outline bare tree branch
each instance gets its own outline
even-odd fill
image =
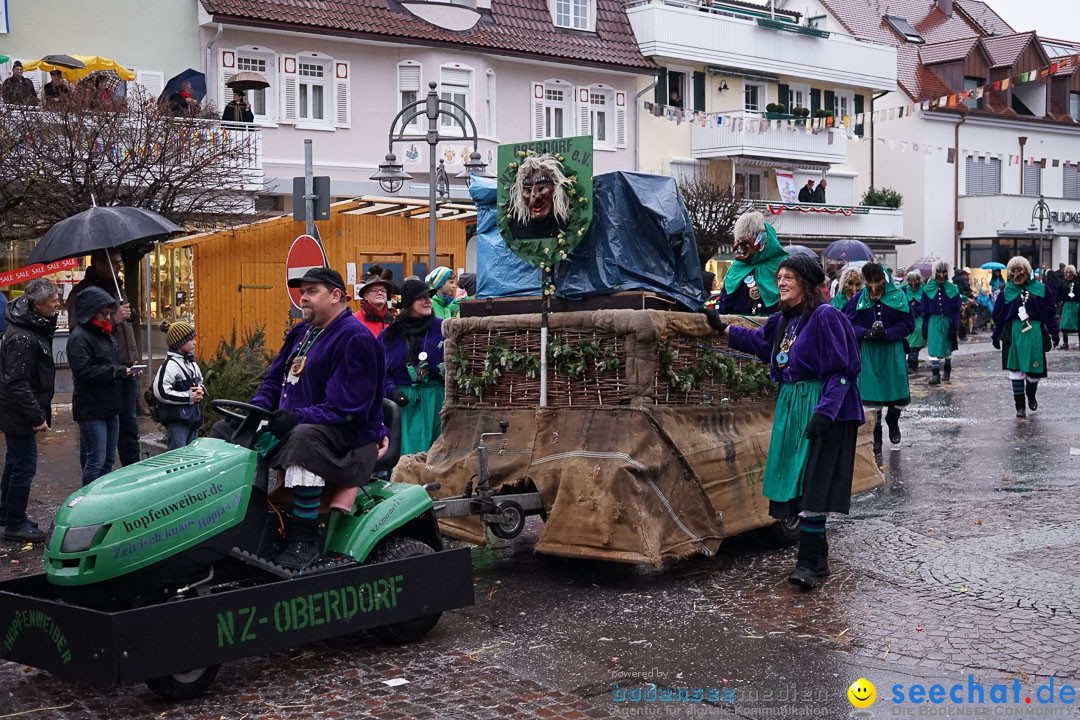
[[[751,208],[752,203],[748,202],[729,185],[707,178],[694,178],[681,181],[678,186],[691,219],[698,248],[700,264],[703,270],[708,260],[715,256],[721,246],[732,245],[734,224],[740,215]]]

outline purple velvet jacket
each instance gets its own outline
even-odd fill
[[[960,324],[961,308],[965,299],[964,295],[960,293],[950,299],[943,287],[938,289],[936,296],[932,298],[924,292],[920,311],[922,324],[925,332],[931,315],[940,315],[950,318],[952,327],[958,329]]]
[[[773,314],[762,327],[753,330],[734,326],[728,328],[729,345],[733,349],[751,353],[770,365],[770,376],[774,382],[794,382],[816,379],[822,381],[821,398],[814,411],[837,421],[851,421],[866,422],[857,383],[861,367],[860,353],[851,325],[840,311],[825,302],[814,310],[798,333],[790,354],[789,364],[783,369],[776,367],[774,348],[776,336],[783,319],[781,312]]]
[[[1027,309],[1030,319],[1041,322],[1044,334],[1051,336],[1059,334],[1059,322],[1056,310],[1056,302],[1053,289],[1046,285],[1045,296],[1041,298],[1031,293],[1027,302]],[[1006,302],[1004,290],[996,298],[992,314],[994,324],[992,339],[1000,339],[1005,343],[1011,343],[1011,324],[1013,320],[1019,320],[1018,311],[1021,304],[1021,296],[1017,295],[1012,302]]]
[[[414,384],[408,370],[408,340],[402,336],[391,339],[385,331],[379,335],[379,342],[382,346],[385,358],[385,368],[384,393],[388,397],[393,390],[400,386],[405,386]],[[439,366],[444,363],[443,338],[441,327],[443,320],[436,317],[426,333],[420,340],[418,347],[419,351],[427,353],[431,380],[442,380]]]
[[[856,339],[861,343],[865,334],[876,321],[880,320],[885,328],[885,342],[893,342],[904,341],[915,330],[915,320],[910,312],[902,312],[877,301],[873,306],[862,310],[857,309],[862,294],[867,292],[865,288],[852,298],[849,302],[844,311],[852,326]]]
[[[260,388],[250,403],[268,409],[289,409],[295,413],[300,423],[341,426],[351,447],[360,447],[379,440],[388,434],[383,424],[382,400],[383,396],[384,364],[382,347],[372,334],[348,310],[329,323],[307,353],[307,360],[296,384],[283,384],[297,348],[310,326],[306,321],[295,325],[286,337],[281,349],[271,365]]]

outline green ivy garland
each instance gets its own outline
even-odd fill
[[[679,392],[689,392],[705,378],[713,378],[723,382],[735,396],[746,396],[773,389],[774,385],[769,376],[769,367],[759,362],[745,362],[741,371],[733,357],[724,356],[719,350],[711,345],[704,346],[706,353],[696,363],[681,370],[675,370],[674,364],[679,352],[672,341],[668,340],[660,345],[658,355],[661,369],[673,389]]]
[[[454,380],[459,389],[478,395],[485,389],[493,385],[503,373],[523,374],[528,379],[539,377],[540,371],[540,358],[536,355],[514,351],[505,340],[497,337],[486,350],[483,369],[479,375],[469,373],[470,356],[462,345],[458,346],[452,358],[455,367]],[[582,379],[590,366],[598,371],[614,371],[619,369],[621,361],[614,347],[603,345],[600,340],[585,340],[574,343],[566,343],[557,335],[552,335],[549,339],[547,352],[549,364],[556,372],[574,379]]]
[[[579,184],[577,174],[566,176],[571,184],[567,190],[571,201],[565,230],[553,238],[517,238],[510,229],[512,214],[508,201],[499,205],[497,216],[497,226],[508,248],[517,256],[532,266],[548,271],[558,262],[565,259],[577,247],[584,235],[590,219],[589,198],[579,195]],[[515,181],[519,162],[511,161],[501,173],[500,182],[510,186]],[[534,150],[516,152],[519,159],[535,154]],[[544,295],[554,294],[554,287],[545,282]],[[565,160],[562,154],[554,154],[555,159],[561,163]]]

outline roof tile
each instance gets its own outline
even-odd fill
[[[392,0],[201,0],[205,9],[217,19],[233,19],[255,25],[288,25],[300,30],[329,30],[367,37],[388,38],[423,43],[456,45],[510,54],[633,70],[651,70],[656,66],[640,52],[621,0],[597,0],[597,33],[587,33],[554,27],[545,0],[492,0],[491,14],[467,32],[452,32],[431,24],[413,15]]]

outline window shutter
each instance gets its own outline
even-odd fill
[[[996,158],[976,158],[968,155],[965,160],[966,179],[965,184],[965,193],[969,195],[989,195],[1000,194],[1000,161]]]
[[[1069,199],[1080,199],[1080,166],[1076,165],[1071,165],[1063,168],[1063,197]]]
[[[398,88],[399,92],[414,91],[419,93],[421,84],[421,66],[418,64],[403,65],[398,65]]]
[[[854,114],[856,115],[863,114],[865,110],[865,105],[864,96],[857,93],[854,97]],[[861,124],[855,126],[855,134],[861,137],[864,132],[864,126]]]
[[[790,112],[789,103],[789,86],[786,84],[778,84],[778,104],[782,105],[785,112]]]
[[[472,75],[471,71],[467,69],[442,67],[441,70],[441,84],[470,87]]]
[[[668,100],[667,81],[667,68],[660,68],[658,74],[657,83],[655,87],[654,102],[658,104],[667,104]]]
[[[697,111],[705,111],[706,97],[705,73],[696,71],[693,74],[693,109]]]
[[[811,88],[810,93],[810,107],[811,113],[821,107],[821,90],[816,88]]]
[[[622,148],[627,147],[627,120],[626,93],[618,91],[615,95],[615,143],[617,147]]]
[[[231,99],[230,91],[226,84],[233,74],[237,73],[236,60],[236,51],[229,49],[222,49],[219,54],[219,68],[218,107],[223,108]]]
[[[157,99],[162,93],[164,89],[165,80],[163,72],[140,70],[136,70],[136,84],[142,87],[144,91],[150,98]]]
[[[580,86],[577,90],[577,101],[576,105],[578,122],[575,135],[586,136],[591,134],[591,127],[589,109],[589,88]]]
[[[532,140],[539,140],[544,138],[544,106],[543,102],[545,95],[544,83],[532,82],[532,101],[533,117]]]
[[[346,61],[334,61],[334,101],[335,107],[334,124],[338,127],[349,127],[351,115],[350,82],[350,63]]]
[[[827,111],[833,112],[835,108],[835,93],[827,89],[824,93],[824,102],[823,109]]]
[[[281,55],[280,60],[280,67],[282,80],[281,87],[282,100],[281,105],[280,122],[289,123],[295,123],[298,116],[298,61],[296,56],[288,55]]]
[[[1028,196],[1038,196],[1041,192],[1041,166],[1037,163],[1033,165],[1024,165],[1023,170],[1024,182],[1023,195]]]

